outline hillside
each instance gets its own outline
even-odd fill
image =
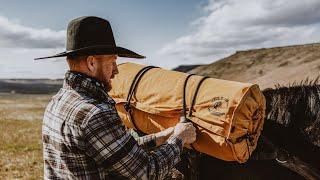
[[[291,84],[294,82],[300,82],[308,78],[312,80],[317,78],[320,74],[320,43],[315,44],[311,44],[291,46],[258,49],[243,51],[239,51],[230,56],[210,64],[199,66],[187,72],[202,75],[204,75],[216,78],[244,82],[249,82],[258,84],[262,89],[270,87],[274,87],[275,84],[286,85]]]
[[[55,93],[61,88],[63,81],[60,79],[56,80],[44,79],[0,79],[0,92],[13,93],[35,94],[46,94]]]

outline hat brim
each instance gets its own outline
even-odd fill
[[[116,46],[117,47],[106,45],[96,45],[98,46],[94,46],[86,47],[74,50],[67,51],[50,56],[36,58],[33,60],[39,60],[44,59],[61,57],[70,56],[76,56],[95,55],[110,55],[115,54],[119,56],[119,57],[134,58],[139,58],[137,59],[145,58],[145,57],[130,50],[125,48]]]

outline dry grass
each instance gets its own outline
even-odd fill
[[[37,120],[37,121],[8,120],[7,120],[0,120],[0,140],[1,144],[0,149],[0,179],[40,179],[42,176],[42,160],[41,137],[41,121]]]
[[[0,179],[42,179],[43,173],[42,153],[41,130],[42,119],[44,108],[49,99],[49,95],[22,95],[0,94]]]

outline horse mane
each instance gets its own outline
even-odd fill
[[[304,80],[299,81],[301,82],[296,81],[292,81],[294,82],[288,84],[288,86],[281,85],[279,84],[275,84],[275,89],[273,90],[278,90],[284,88],[302,87],[315,86],[319,84],[320,84],[320,75],[315,78],[316,79],[311,79],[308,77]],[[272,88],[268,88],[266,90],[270,89]]]
[[[283,86],[278,84],[275,85],[275,89],[269,88],[264,90],[263,93],[265,95],[267,103],[266,116],[267,119],[275,121],[280,124],[285,126],[289,126],[293,123],[297,123],[297,117],[290,117],[303,109],[306,110],[305,111],[302,117],[306,117],[313,118],[314,121],[320,123],[320,117],[310,117],[310,116],[318,114],[318,109],[320,106],[320,76],[313,80],[308,78],[299,82],[293,82],[287,86]],[[296,122],[290,122],[294,120]]]
[[[320,83],[320,78],[318,77],[313,80],[308,78],[300,82],[294,82],[287,86],[276,85],[274,89],[270,88],[262,91],[266,98],[266,119],[264,128],[264,132],[273,142],[277,142],[278,145],[285,146],[286,149],[300,153],[304,152],[308,149],[312,152],[320,152]],[[314,159],[314,157],[310,157],[310,159]]]

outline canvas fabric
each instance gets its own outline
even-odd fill
[[[197,141],[191,145],[198,151],[226,161],[236,161],[243,163],[247,161],[257,145],[257,142],[263,127],[265,112],[265,99],[257,84],[253,84],[236,82],[211,78],[207,78],[202,84],[197,95],[192,117],[188,117],[193,123],[197,130]],[[124,108],[129,89],[135,76],[144,66],[132,63],[125,63],[118,66],[119,73],[112,81],[112,85],[113,89],[109,92],[110,96],[116,101],[116,108],[122,120],[127,127],[132,128],[136,128],[147,134],[155,133],[177,124],[182,113],[183,84],[188,74],[180,72],[171,71],[159,68],[151,69],[143,76],[138,85],[134,95],[131,101],[133,119],[138,127],[134,127],[132,120]],[[200,76],[192,76],[189,80],[186,89],[186,104],[189,109],[194,92],[198,83],[202,77]]]

